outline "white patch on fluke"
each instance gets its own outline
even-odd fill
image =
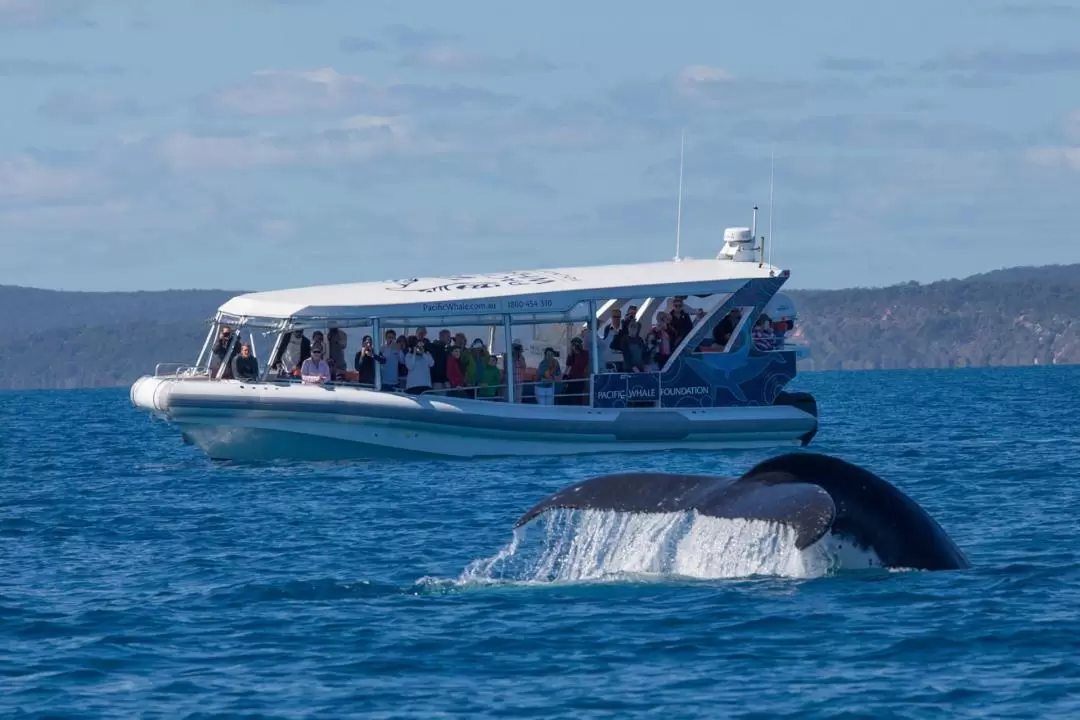
[[[828,535],[813,546],[801,551],[796,548],[796,533],[791,527],[766,521],[720,519],[691,512],[640,514],[609,511],[560,509],[547,512],[525,527],[517,529],[509,543],[493,556],[471,562],[458,579],[459,584],[480,584],[504,582],[544,583],[616,580],[628,577],[677,577],[697,579],[744,578],[754,576],[773,576],[797,578],[819,577],[840,569],[882,567],[875,555],[852,545],[848,540]],[[545,529],[539,543],[527,543],[529,529],[540,523]]]

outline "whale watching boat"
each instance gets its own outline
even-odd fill
[[[130,387],[132,405],[175,426],[184,440],[214,459],[245,461],[437,456],[467,457],[676,450],[713,450],[808,445],[818,429],[817,405],[811,394],[785,391],[807,349],[792,337],[796,313],[791,298],[779,291],[791,274],[765,261],[764,242],[750,227],[726,228],[723,248],[714,259],[676,259],[659,262],[431,277],[310,287],[238,295],[219,307],[195,364],[162,363]],[[418,365],[422,391],[403,382]],[[317,350],[330,360],[330,379],[312,354]],[[408,341],[382,346],[389,330]],[[346,337],[347,350],[329,348]],[[532,331],[531,342],[516,338]]]

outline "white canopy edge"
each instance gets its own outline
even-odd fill
[[[244,294],[230,299],[218,309],[222,315],[270,320],[312,321],[331,325],[377,317],[392,320],[435,323],[468,318],[493,318],[509,313],[524,320],[527,316],[564,317],[582,303],[591,300],[604,301],[614,297],[665,297],[734,291],[748,280],[775,276],[782,273],[772,265],[707,259],[491,273],[319,286]]]

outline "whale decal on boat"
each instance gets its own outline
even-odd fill
[[[530,286],[540,286],[560,282],[577,282],[578,278],[565,273],[542,270],[499,273],[473,274],[464,274],[438,278],[411,278],[389,281],[389,290],[431,293],[471,290],[484,290],[505,287]]]
[[[516,529],[551,509],[609,510],[618,512],[655,514],[691,511],[718,518],[768,521],[792,527],[796,534],[796,545],[800,550],[810,547],[829,534],[875,554],[885,567],[921,570],[963,569],[971,566],[962,552],[937,522],[912,498],[869,470],[832,456],[798,451],[765,460],[738,477],[641,472],[604,475],[580,482],[548,496],[527,511],[515,524]]]

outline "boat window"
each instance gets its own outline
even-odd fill
[[[715,295],[623,298],[581,303],[570,312],[511,317],[521,322],[505,325],[506,318],[471,317],[469,323],[419,324],[416,318],[362,318],[353,323],[319,327],[312,323],[267,332],[268,365],[264,377],[266,381],[282,383],[320,382],[335,386],[374,389],[379,386],[383,392],[458,397],[520,403],[590,405],[594,367],[600,373],[615,373],[659,376],[684,341],[697,331],[705,335],[699,345],[681,351],[697,353],[730,352],[751,338],[744,322],[754,307],[739,307],[718,318],[715,311],[730,299],[730,292]],[[588,323],[589,308],[596,308],[596,324]],[[316,361],[312,361],[312,348],[322,348]],[[326,363],[328,369],[315,372],[316,363]]]

